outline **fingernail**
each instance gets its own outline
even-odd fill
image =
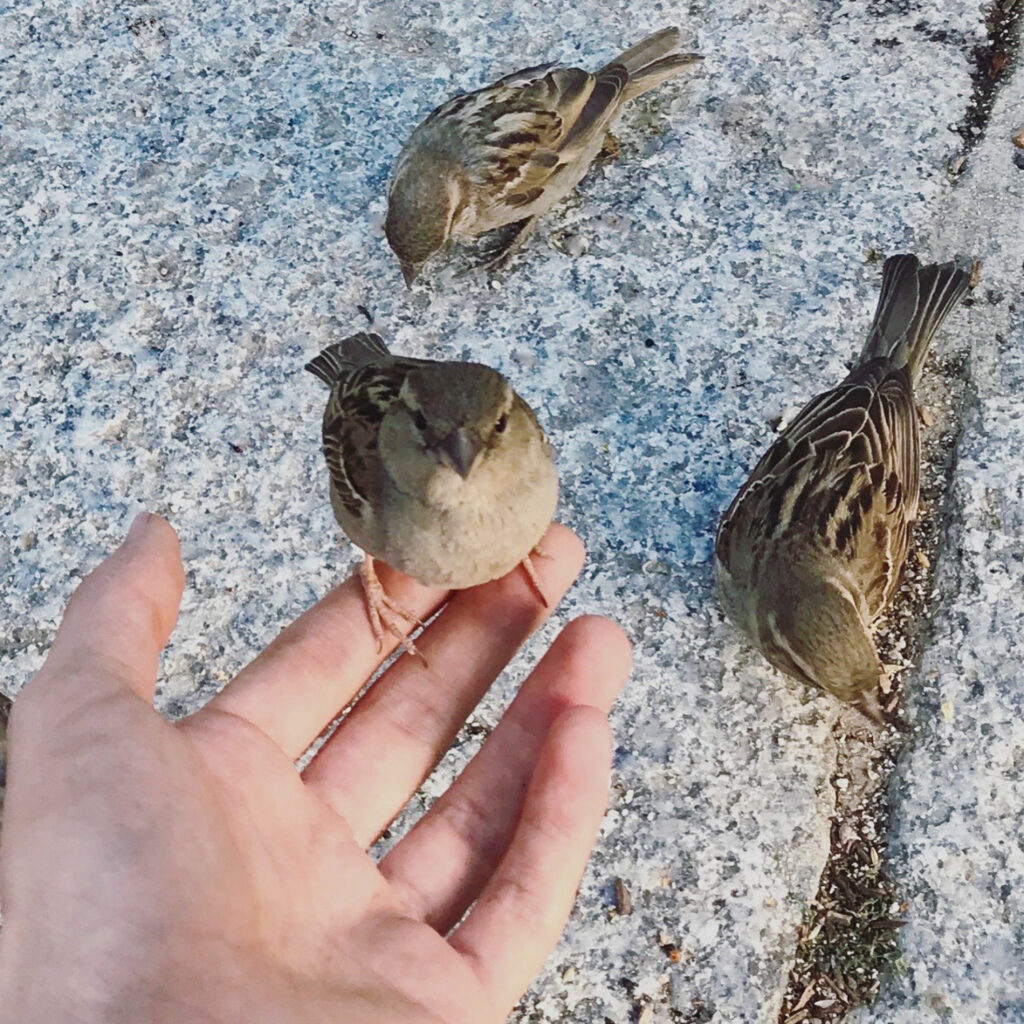
[[[136,515],[125,538],[126,543],[139,537],[144,533],[148,526],[151,514],[144,511]]]

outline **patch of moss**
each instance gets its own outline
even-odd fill
[[[779,1020],[780,1024],[840,1021],[851,1009],[872,1001],[885,977],[905,971],[898,931],[904,923],[898,915],[906,908],[899,903],[894,884],[885,871],[880,852],[872,842],[860,837],[860,822],[848,818],[833,824],[832,849],[816,898],[808,912],[798,934],[797,958],[790,977],[790,984]]]

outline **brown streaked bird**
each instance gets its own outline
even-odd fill
[[[463,589],[501,577],[521,563],[543,600],[530,557],[553,518],[559,488],[552,450],[532,410],[499,372],[479,363],[438,361],[392,356],[378,335],[359,333],[325,349],[305,367],[330,387],[322,428],[323,448],[329,472],[331,504],[340,527],[366,553],[361,572],[373,634],[382,646],[382,622],[413,653],[415,649],[387,613],[391,612],[415,624],[416,618],[389,600],[376,576],[372,560],[377,558],[428,586]]]
[[[841,384],[813,399],[783,432],[759,462],[721,520],[716,538],[715,566],[720,598],[725,612],[776,668],[858,707],[872,722],[883,722],[876,690],[884,674],[870,628],[893,596],[911,541],[912,526],[918,515],[920,455],[918,412],[914,394],[934,333],[969,288],[970,260],[923,266],[914,255],[896,255],[885,261],[879,304],[866,342],[855,367]]]
[[[524,241],[537,218],[576,187],[604,145],[610,126],[624,104],[702,59],[698,54],[680,52],[680,31],[672,26],[650,35],[595,73],[551,63],[515,72],[482,89],[454,97],[433,111],[413,132],[398,157],[389,188],[385,234],[399,260],[407,285],[412,283],[428,259],[454,238],[469,238],[504,227],[487,262],[492,266],[504,260]]]

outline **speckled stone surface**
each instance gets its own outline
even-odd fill
[[[874,1024],[918,1024],[929,1021],[1007,1024],[1024,1020],[1024,698],[1021,662],[1024,615],[1020,582],[1024,575],[1024,312],[1024,160],[1010,142],[1024,114],[1024,77],[1018,73],[996,103],[986,136],[969,159],[962,182],[937,211],[934,232],[962,250],[984,253],[983,281],[969,314],[971,347],[965,406],[943,554],[937,569],[931,637],[912,688],[910,710],[918,729],[891,783],[896,811],[890,853],[908,907],[903,938],[908,970],[875,1007],[856,1018]]]
[[[73,583],[115,543],[140,507],[166,514],[181,532],[189,586],[165,664],[160,706],[177,715],[198,705],[355,562],[332,523],[318,441],[323,394],[301,364],[324,345],[372,321],[396,350],[418,355],[477,358],[501,368],[539,412],[560,454],[564,518],[586,538],[591,560],[571,598],[475,714],[476,725],[492,725],[542,643],[573,614],[598,610],[622,620],[637,645],[636,673],[614,716],[617,746],[611,809],[565,938],[517,1012],[517,1020],[625,1024],[650,995],[654,1021],[773,1022],[800,918],[826,856],[834,710],[764,667],[716,612],[709,556],[717,516],[772,435],[772,422],[845,373],[874,305],[880,269],[866,254],[911,248],[942,259],[976,242],[987,257],[988,235],[946,237],[940,216],[960,190],[947,172],[971,93],[969,53],[985,30],[977,5],[936,1],[671,4],[486,2],[338,4],[228,2],[183,12],[177,5],[24,2],[0,21],[0,664],[5,689],[16,691],[38,664]],[[1010,648],[967,666],[972,639],[1019,636],[1022,601],[999,581],[1019,579],[1020,323],[1013,371],[974,408],[956,481],[961,532],[941,570],[939,633],[931,661],[956,709],[952,724],[932,721],[895,787],[909,801],[895,843],[914,893],[907,983],[874,1021],[917,1020],[933,990],[956,1005],[998,1006],[1005,963],[981,956],[983,935],[1021,961],[1020,913],[990,930],[970,889],[957,883],[958,857],[986,865],[975,881],[995,910],[1000,885],[1024,883],[1019,847],[1001,857],[997,843],[1020,831],[1018,717],[1021,673]],[[699,72],[635,103],[620,124],[621,158],[596,169],[497,282],[440,271],[429,288],[406,293],[381,231],[388,170],[410,128],[444,97],[525,65],[559,58],[594,67],[649,30],[678,21],[707,59]],[[934,843],[926,825],[931,791],[973,759],[979,772]],[[429,802],[476,748],[467,734],[415,801]],[[963,309],[944,333],[999,368]],[[631,888],[634,914],[610,918],[614,877]],[[993,436],[1014,470],[981,464]],[[1021,284],[1006,261],[1003,314]],[[682,950],[676,964],[658,946],[661,931]],[[985,494],[998,490],[999,526]]]

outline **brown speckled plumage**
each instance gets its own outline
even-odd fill
[[[762,458],[722,518],[716,540],[714,564],[724,610],[777,668],[846,700],[858,703],[871,717],[878,717],[875,689],[883,671],[869,628],[891,599],[909,549],[913,524],[918,515],[920,446],[914,389],[935,331],[968,288],[970,266],[960,261],[923,267],[911,254],[887,259],[876,317],[857,365],[840,385],[810,401]]]
[[[480,90],[454,97],[435,109],[413,132],[397,160],[390,185],[386,233],[408,283],[414,279],[427,259],[454,237],[470,237],[508,226],[492,258],[492,263],[508,255],[527,236],[533,221],[577,185],[602,147],[608,129],[624,103],[650,89],[700,59],[698,55],[679,53],[680,37],[676,28],[666,28],[648,37],[593,74],[577,68],[546,64],[515,72]]]
[[[332,503],[338,522],[353,541],[371,555],[429,585],[462,589],[502,576],[527,557],[551,522],[557,498],[557,478],[551,449],[532,411],[499,373],[481,364],[392,357],[378,335],[358,334],[325,350],[306,367],[331,387],[323,421],[323,447],[329,471]]]

